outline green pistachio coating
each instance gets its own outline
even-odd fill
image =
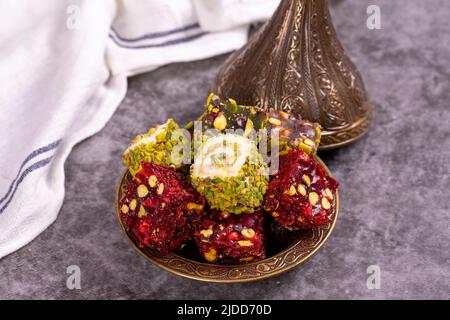
[[[142,161],[179,168],[182,164],[180,158],[174,157],[176,159],[173,159],[172,154],[173,149],[180,141],[175,138],[174,132],[180,128],[177,123],[172,119],[168,119],[167,123],[152,128],[145,134],[139,135],[133,139],[129,148],[123,153],[123,161],[133,175],[139,170]]]
[[[234,99],[222,100],[216,95],[212,93],[208,98],[206,105],[205,112],[201,115],[199,119],[202,123],[204,129],[215,129],[221,132],[227,132],[227,130],[234,130],[244,136],[252,138],[262,129],[267,130],[268,145],[273,143],[270,134],[272,130],[277,130],[279,134],[278,146],[280,155],[286,154],[293,149],[301,149],[310,154],[316,154],[320,142],[321,132],[319,124],[307,121],[300,116],[281,111],[274,110],[267,112],[256,107],[238,105]],[[261,140],[255,140],[259,143]]]

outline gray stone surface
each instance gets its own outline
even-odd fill
[[[375,106],[375,119],[370,133],[353,145],[321,155],[341,183],[341,214],[333,233],[324,247],[307,263],[281,276],[256,283],[225,285],[206,284],[180,278],[161,270],[149,263],[132,249],[122,235],[114,217],[114,194],[116,182],[122,170],[120,155],[130,138],[170,116],[183,123],[199,114],[210,83],[224,56],[196,62],[166,66],[154,72],[130,79],[128,95],[104,130],[76,147],[66,164],[66,200],[57,221],[29,245],[0,261],[0,298],[131,299],[141,298],[278,299],[441,298],[450,299],[449,161],[450,155],[449,123],[450,79],[450,2],[443,0],[379,0],[370,2],[381,6],[383,30],[371,31],[366,28],[366,9],[369,1],[332,1],[332,13],[343,44],[363,74]],[[82,272],[82,290],[69,291],[66,287],[66,267],[73,264],[79,265]],[[367,266],[375,264],[381,267],[381,290],[367,290]]]

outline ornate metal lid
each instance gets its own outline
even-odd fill
[[[322,141],[320,149],[331,149],[353,142],[367,132],[371,119],[371,105],[364,87],[363,81],[358,71],[346,54],[336,35],[326,0],[283,0],[271,19],[255,34],[245,46],[230,56],[219,72],[211,89],[224,98],[230,97],[245,105],[254,105],[267,110],[272,109],[301,114],[305,119],[320,123],[323,129]]]

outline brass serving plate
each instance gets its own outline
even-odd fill
[[[243,265],[218,265],[197,261],[175,253],[170,253],[164,256],[156,255],[149,250],[138,246],[135,237],[130,233],[126,231],[121,222],[120,216],[119,200],[122,199],[127,184],[132,177],[127,169],[122,175],[116,191],[116,214],[117,220],[125,236],[133,248],[140,254],[148,260],[165,270],[174,274],[187,278],[206,282],[225,283],[229,283],[246,282],[260,280],[275,276],[287,271],[303,263],[318,251],[328,238],[334,227],[339,213],[339,195],[337,191],[334,202],[333,222],[330,225],[296,233],[296,238],[293,243],[288,246],[284,249],[263,260],[257,261]],[[322,167],[328,175],[332,176],[330,171],[320,158],[316,157]]]

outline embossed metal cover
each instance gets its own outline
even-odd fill
[[[280,248],[274,247],[274,243],[268,243],[268,252],[274,252],[271,256],[263,260],[250,263],[243,265],[226,265],[210,264],[199,260],[195,260],[191,257],[183,256],[173,253],[162,256],[156,254],[150,250],[138,247],[136,238],[130,233],[125,230],[120,219],[120,214],[119,201],[124,195],[128,182],[133,178],[127,169],[122,176],[118,185],[116,195],[116,216],[121,228],[132,247],[148,260],[165,270],[180,276],[201,281],[212,282],[219,282],[228,283],[254,281],[271,277],[292,269],[305,261],[313,255],[325,242],[333,229],[337,219],[339,210],[339,194],[336,190],[335,203],[335,211],[332,216],[333,220],[331,224],[327,226],[299,232],[295,233],[292,243],[285,248]],[[330,171],[321,160],[317,158],[320,164],[327,174],[332,176]]]
[[[331,18],[326,0],[283,0],[271,19],[251,38],[247,45],[231,55],[219,72],[212,86],[212,90],[224,98],[232,98],[244,105],[255,105],[267,109],[282,110],[300,114],[308,120],[320,123],[323,128],[323,136],[320,149],[329,149],[341,146],[354,141],[360,137],[368,130],[371,118],[371,106],[360,74],[346,54],[337,37]]]

